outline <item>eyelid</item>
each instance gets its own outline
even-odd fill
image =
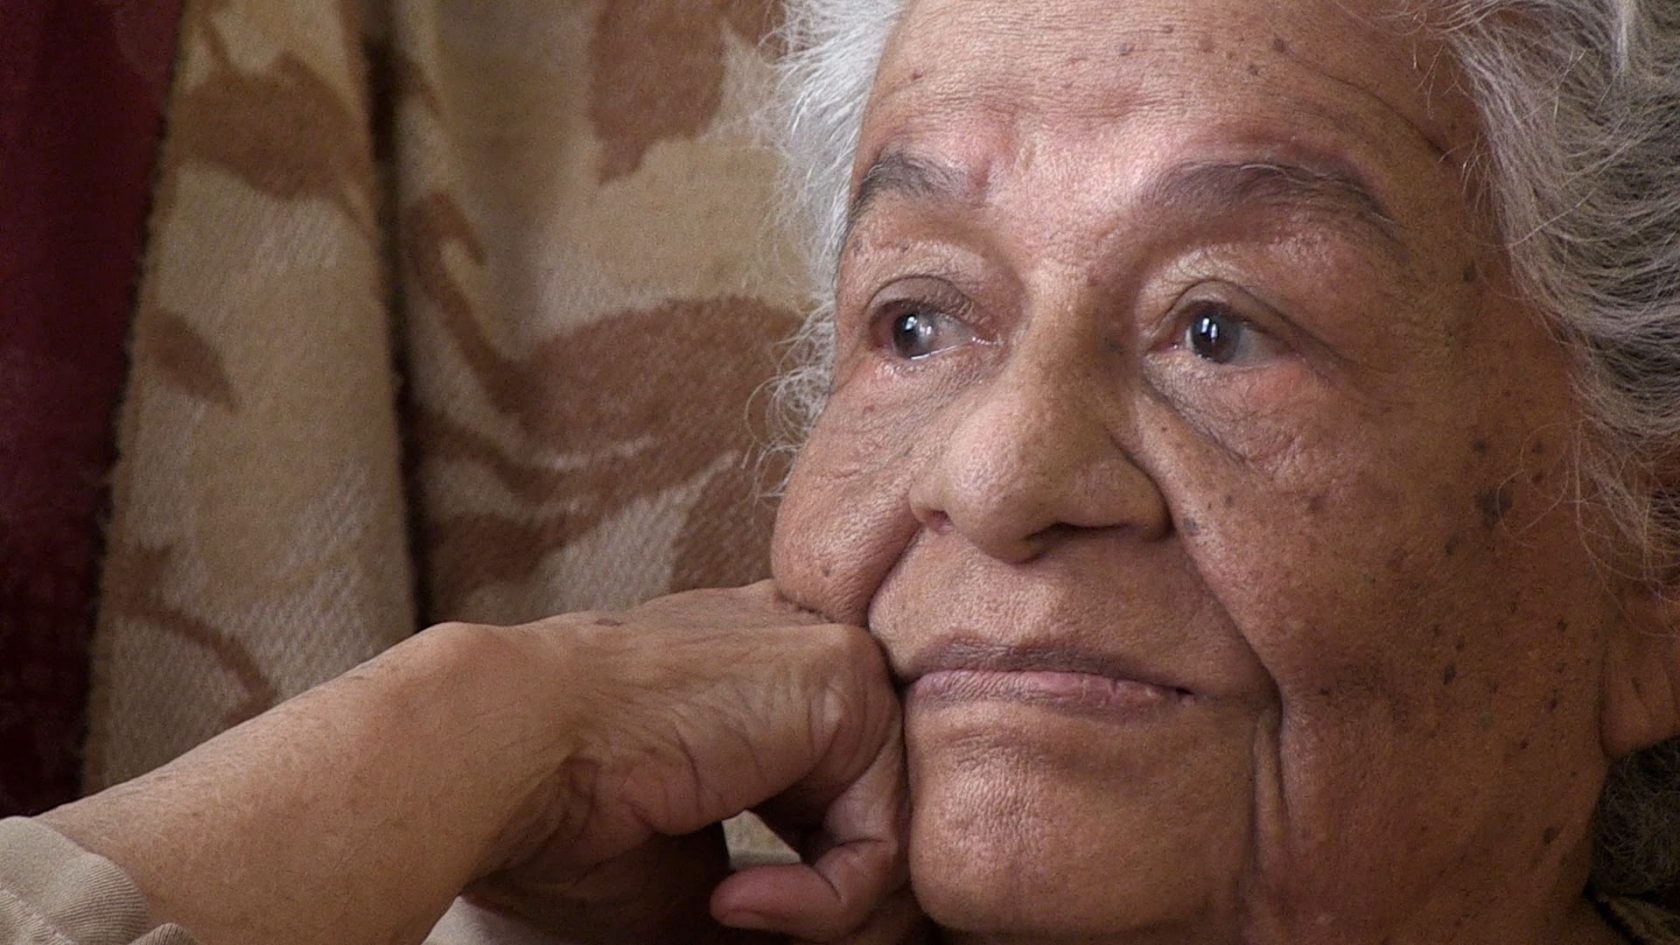
[[[863,309],[865,329],[873,339],[879,339],[889,322],[915,309],[920,309],[958,322],[977,340],[985,340],[986,336],[976,315],[976,307],[969,297],[944,280],[927,276],[913,276],[894,280],[875,293]]]
[[[1286,356],[1294,351],[1291,327],[1285,318],[1249,293],[1227,283],[1203,281],[1191,286],[1180,293],[1166,310],[1150,347],[1161,350],[1181,347],[1186,329],[1204,306],[1215,305],[1227,310],[1249,330],[1260,336],[1278,351],[1278,356]]]

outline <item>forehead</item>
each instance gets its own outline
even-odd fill
[[[1270,159],[1313,154],[1326,158],[1318,167],[1365,181],[1381,203],[1405,199],[1408,188],[1463,184],[1461,163],[1473,151],[1474,123],[1470,106],[1454,90],[1452,65],[1408,12],[1384,0],[1001,0],[912,0],[885,54],[868,110],[853,184],[887,152],[900,149],[942,157],[978,197],[1026,164],[1044,166],[1081,187],[1137,188],[1161,161]]]

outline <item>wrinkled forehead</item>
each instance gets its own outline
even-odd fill
[[[854,183],[888,145],[910,140],[949,154],[975,175],[988,172],[963,152],[1003,152],[1034,123],[1084,129],[1070,138],[1117,139],[1137,154],[1139,140],[1172,147],[1186,135],[1274,141],[1318,151],[1347,153],[1354,164],[1384,166],[1375,176],[1428,174],[1432,167],[1460,173],[1474,151],[1476,122],[1444,47],[1414,11],[1387,0],[911,0],[886,50],[865,118]]]

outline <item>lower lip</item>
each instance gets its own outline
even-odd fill
[[[1119,680],[1087,673],[1043,670],[1011,671],[973,670],[943,670],[924,674],[911,685],[908,695],[920,704],[950,704],[983,701],[1015,702],[1083,712],[1134,715],[1175,705],[1186,697],[1182,691],[1129,680]]]

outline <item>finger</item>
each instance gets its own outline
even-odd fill
[[[871,914],[862,927],[848,935],[825,945],[930,945],[932,924],[925,916],[910,889],[906,887],[894,893]]]
[[[831,936],[832,928],[824,928],[809,915],[792,916],[762,912],[745,911],[732,914],[732,920],[718,911],[714,898],[714,916],[722,925],[768,931],[791,937],[796,941],[842,945],[926,945],[932,928],[907,885],[894,892],[878,903],[859,925],[839,935]],[[784,894],[798,894],[797,890],[783,889]]]
[[[470,898],[494,911],[514,915],[537,927],[561,932],[580,941],[661,941],[675,930],[697,929],[711,924],[708,912],[708,891],[728,874],[727,855],[720,825],[685,836],[652,838],[625,854],[563,879],[519,870],[481,882],[467,892]]]
[[[881,903],[908,881],[905,842],[908,816],[901,740],[890,738],[869,768],[830,805],[823,821],[827,849],[811,864],[763,867],[737,873],[718,887],[712,898],[712,914],[724,924],[742,928],[769,929],[810,941],[833,941],[860,929]]]
[[[856,876],[845,876],[839,886],[813,866],[803,865],[756,867],[733,875],[715,890],[711,904],[712,915],[720,923],[734,928],[771,931],[798,939],[823,942],[838,939],[860,927],[882,899],[872,882],[859,883]]]

